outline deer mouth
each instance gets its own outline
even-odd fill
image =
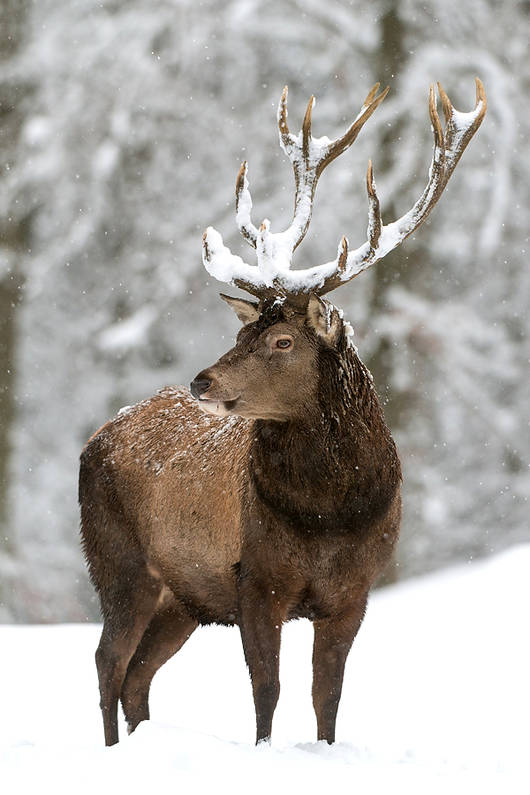
[[[224,417],[232,414],[235,407],[239,399],[239,397],[229,400],[225,400],[206,398],[199,397],[198,403],[201,410],[206,413],[221,417]]]

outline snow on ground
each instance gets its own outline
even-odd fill
[[[390,587],[373,594],[364,624],[348,660],[335,747],[314,742],[315,726],[310,697],[311,624],[295,621],[284,628],[281,664],[282,693],[275,718],[272,746],[253,747],[253,705],[238,630],[213,627],[200,629],[154,679],[151,697],[152,722],[143,724],[128,738],[122,725],[120,745],[104,749],[93,655],[101,628],[94,625],[0,626],[0,680],[2,688],[0,731],[0,778],[4,793],[52,792],[56,795],[117,792],[242,793],[276,792],[394,794],[529,795],[528,753],[530,644],[528,634],[528,607],[530,603],[530,544],[513,548],[494,558]]]

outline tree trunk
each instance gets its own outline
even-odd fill
[[[411,390],[399,390],[392,383],[391,339],[383,337],[368,363],[378,390],[384,403],[385,416],[391,429],[396,432],[405,427],[415,403],[416,393]],[[399,3],[390,2],[380,20],[380,47],[376,56],[375,73],[383,86],[391,83],[405,66],[408,56],[405,44],[406,29],[398,13]],[[388,312],[387,293],[398,277],[401,285],[408,286],[414,283],[414,276],[418,271],[420,256],[419,248],[412,247],[412,241],[407,241],[407,265],[403,265],[405,252],[400,248],[386,256],[384,262],[374,268],[374,281],[371,317]],[[391,156],[401,132],[399,125],[394,124],[383,133],[377,164],[378,172],[384,174],[391,167]],[[399,579],[399,566],[395,553],[379,584],[389,584]],[[393,202],[384,205],[385,223],[397,219],[399,211]]]
[[[9,554],[14,554],[14,540],[9,528],[8,508],[10,440],[15,411],[14,394],[14,380],[16,337],[16,311],[19,301],[22,278],[18,264],[20,253],[28,244],[27,221],[13,220],[8,212],[6,217],[0,219],[0,549]],[[20,105],[27,89],[8,77],[0,81],[0,148],[4,165],[0,173],[0,191],[2,180],[8,178],[16,151],[17,140],[23,121]],[[24,24],[28,7],[26,0],[3,0],[0,4],[0,66],[16,55],[22,41]]]

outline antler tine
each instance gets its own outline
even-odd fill
[[[437,110],[437,102],[433,84],[431,84],[429,91],[429,114],[431,121],[434,138],[435,147],[439,147],[442,148],[444,144],[444,138],[440,120]],[[446,104],[443,104],[445,114],[446,108]],[[447,115],[446,117],[446,124],[447,122]]]
[[[301,133],[297,137],[290,133],[287,123],[287,86],[283,91],[278,110],[278,120],[280,143],[293,165],[296,189],[295,194],[295,205],[292,223],[286,231],[275,236],[281,238],[281,244],[290,248],[291,255],[303,239],[310,223],[314,194],[318,180],[324,168],[355,141],[363,125],[385,98],[389,90],[388,87],[378,95],[380,83],[376,83],[369,92],[355,120],[343,136],[330,142],[328,138],[314,139],[311,134],[312,111],[316,99],[311,97],[306,110]]]
[[[448,125],[451,119],[453,108],[448,96],[444,90],[439,82],[437,82],[438,89],[442,103],[445,120],[446,125]],[[433,89],[432,93],[434,94],[434,90],[431,85],[431,87]]]
[[[311,138],[312,116],[312,112],[315,102],[315,97],[312,95],[308,103],[302,126],[302,148],[304,159],[307,162],[309,158],[309,147]]]
[[[238,287],[255,296],[261,300],[268,297],[278,296],[279,290],[266,283],[256,266],[247,265],[239,256],[232,254],[228,248],[224,246],[221,235],[213,227],[208,227],[203,234],[203,263],[207,271],[218,280]]]
[[[287,84],[284,88],[282,93],[278,110],[278,123],[280,136],[283,138],[287,138],[290,134],[287,122],[287,116],[288,114],[287,107],[288,87]]]
[[[466,113],[456,111],[442,87],[438,84],[445,120],[445,133],[437,112],[434,86],[430,86],[428,107],[433,131],[434,149],[427,186],[413,207],[396,221],[385,226],[381,224],[379,201],[376,193],[371,161],[369,161],[367,176],[367,186],[369,201],[368,241],[355,251],[349,253],[346,269],[338,256],[336,261],[321,266],[322,279],[316,291],[320,296],[348,281],[381,259],[414,232],[426,219],[437,202],[467,145],[482,123],[487,107],[487,100],[482,82],[476,77],[476,104],[473,111]]]
[[[338,264],[337,268],[339,273],[343,274],[347,266],[348,250],[348,242],[347,237],[343,236],[339,245],[338,252]]]
[[[377,96],[380,85],[379,81],[373,86],[368,94],[358,115],[346,133],[340,138],[332,142],[327,156],[322,163],[320,167],[320,172],[331,162],[346,149],[353,144],[362,128],[365,123],[384,100],[390,89],[389,85]]]
[[[367,183],[367,191],[369,200],[368,223],[368,236],[371,250],[376,250],[378,245],[382,227],[382,222],[380,208],[380,203],[376,191],[375,183],[373,174],[372,161],[369,159],[366,179]]]
[[[247,172],[248,170],[247,161],[244,161],[239,170],[236,181],[236,222],[240,231],[243,236],[252,247],[256,248],[258,230],[252,222],[251,217],[252,201],[248,185]]]
[[[467,126],[462,124],[462,117],[469,115],[460,113],[454,109],[449,99],[438,83],[445,114],[446,108],[450,118],[447,123],[446,142],[448,173],[447,180],[451,175],[468,143],[481,125],[487,109],[487,101],[484,87],[480,79],[476,76],[476,102],[475,109],[471,112],[474,116],[471,123]]]

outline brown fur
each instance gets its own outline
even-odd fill
[[[106,743],[118,742],[117,704],[120,697],[130,729],[149,717],[148,692],[154,672],[182,645],[199,623],[239,624],[253,686],[258,741],[270,737],[273,714],[279,692],[278,666],[281,626],[285,620],[304,616],[315,623],[313,700],[320,739],[334,741],[335,722],[346,657],[363,617],[369,588],[389,560],[400,529],[400,464],[369,374],[348,341],[339,312],[315,298],[304,313],[287,303],[265,301],[255,313],[239,303],[232,308],[253,320],[241,330],[235,347],[196,379],[211,385],[195,401],[184,388],[167,388],[107,423],[89,440],[81,456],[80,495],[83,543],[91,577],[101,599],[104,627],[97,657]],[[293,341],[288,351],[277,349],[277,340],[286,337]],[[201,404],[222,417],[200,411]]]

